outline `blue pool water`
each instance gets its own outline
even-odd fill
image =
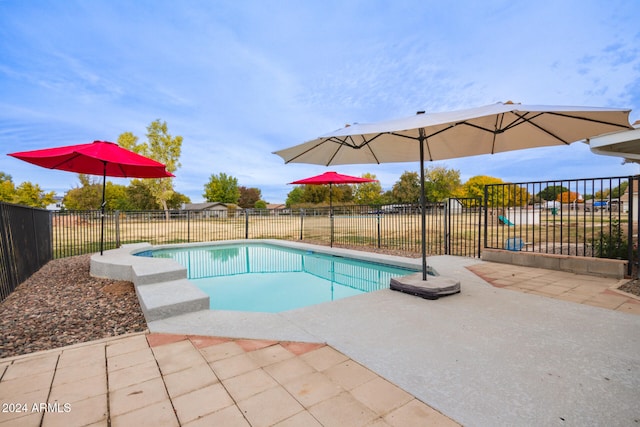
[[[415,270],[335,256],[265,244],[234,244],[228,245],[203,246],[152,250],[139,255],[173,259],[187,268],[188,279],[210,296],[210,309],[262,312],[280,312],[387,288],[391,278],[414,273]]]

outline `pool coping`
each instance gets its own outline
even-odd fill
[[[187,269],[176,261],[170,259],[136,256],[136,254],[153,249],[219,246],[238,244],[263,244],[349,258],[420,270],[422,265],[421,260],[390,255],[358,251],[344,248],[334,248],[311,244],[273,239],[244,239],[207,242],[155,245],[147,243],[128,244],[116,249],[106,251],[102,254],[91,255],[90,274],[95,277],[129,281],[133,283],[144,315],[147,323],[204,310],[209,310],[210,297],[187,279]]]

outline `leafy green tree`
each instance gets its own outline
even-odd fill
[[[629,185],[629,181],[622,181],[619,186],[616,187],[611,190],[611,198],[613,199],[617,199],[623,195],[626,191]]]
[[[11,202],[14,200],[16,192],[15,186],[10,175],[3,173],[5,172],[0,172],[0,202]]]
[[[611,193],[611,189],[604,189],[602,190],[596,191],[595,195],[595,199],[600,200],[608,200]]]
[[[102,192],[102,184],[96,179],[92,179],[89,175],[83,174],[79,174],[78,177],[80,182],[80,186],[75,187],[67,191],[63,198],[63,202],[65,209],[74,210],[96,210],[101,208]]]
[[[338,185],[334,184],[329,189],[330,191],[328,192],[329,196],[324,202],[328,204],[331,198],[333,205],[340,204],[348,204],[353,202],[353,192],[354,186],[347,184],[342,184]],[[320,187],[330,187],[326,185]]]
[[[400,177],[398,181],[394,184],[391,190],[392,203],[418,203],[420,196],[420,179],[417,172],[413,172],[405,171]]]
[[[257,202],[261,199],[261,190],[257,188],[248,188],[244,186],[239,187],[240,196],[238,201],[238,205],[243,208],[253,208]]]
[[[133,210],[129,199],[127,196],[127,186],[122,185],[113,183],[108,181],[106,184],[106,204],[105,208],[109,211],[124,211]]]
[[[118,144],[123,147],[142,155],[153,159],[164,164],[169,172],[175,172],[181,165],[179,161],[183,139],[181,135],[174,137],[169,134],[167,123],[157,119],[150,124],[147,128],[147,142],[143,143],[138,143],[138,138],[130,132],[126,132],[120,135],[118,139]],[[145,179],[144,183],[162,208],[166,211],[168,210],[167,201],[171,198],[174,191],[172,178],[160,178],[156,179]]]
[[[459,170],[450,169],[440,166],[435,167],[427,167],[425,171],[425,194],[428,201],[441,201],[448,198],[453,197],[460,192],[461,185],[460,174]]]
[[[204,187],[205,191],[203,197],[209,202],[217,202],[237,204],[240,197],[240,190],[239,190],[237,178],[229,176],[224,173],[218,174],[220,175],[212,174],[208,183]]]
[[[101,209],[102,195],[103,184],[100,178],[94,178],[85,174],[78,174],[80,185],[67,191],[63,199],[65,209],[74,210],[94,210]],[[126,186],[107,181],[105,188],[105,209],[108,211],[123,210],[132,210],[133,208],[128,195]]]
[[[485,190],[485,186],[492,184],[500,184],[504,183],[502,179],[488,176],[481,175],[479,176],[474,176],[462,185],[461,194],[462,197],[473,198],[479,198],[484,199]],[[488,194],[489,198],[487,202],[490,206],[502,205],[504,200],[502,191]]]
[[[356,204],[371,205],[382,204],[382,188],[380,183],[377,181],[375,182],[356,184],[353,198]],[[376,175],[369,173],[364,173],[361,178],[376,179]]]
[[[54,198],[55,194],[53,191],[46,193],[42,190],[38,184],[33,184],[28,181],[22,183],[17,187],[13,202],[14,203],[33,207],[44,208],[48,205],[55,202]]]
[[[536,196],[536,197],[546,201],[556,201],[559,195],[569,190],[563,186],[549,185],[545,189],[540,191]]]
[[[126,194],[132,210],[155,210],[160,208],[157,199],[155,199],[148,186],[141,180],[133,179],[126,189]]]
[[[485,186],[496,184],[506,184],[499,187],[491,187],[487,193],[488,198],[487,202],[488,206],[523,206],[530,202],[530,195],[525,188],[518,185],[505,183],[502,179],[488,176],[476,176],[471,178],[463,184],[460,193],[460,197],[479,198],[484,200],[485,190]]]
[[[267,208],[267,204],[266,201],[262,200],[259,200],[255,202],[254,207],[256,209],[265,209]]]
[[[184,203],[191,203],[191,201],[189,197],[181,193],[177,192],[174,191],[171,197],[167,202],[167,206],[171,209],[180,209]]]
[[[394,202],[394,200],[393,195],[391,190],[388,190],[384,192],[381,197],[381,204],[393,204]]]
[[[302,201],[303,203],[319,205],[324,204],[329,205],[329,185],[303,185],[303,197]]]
[[[301,186],[295,186],[287,195],[286,199],[285,204],[288,208],[294,207],[301,204],[303,199],[304,193],[304,188]]]

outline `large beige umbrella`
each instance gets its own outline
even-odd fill
[[[424,114],[419,113],[412,117],[367,124],[354,124],[301,144],[274,152],[288,163],[303,163],[329,165],[420,161],[421,187],[423,281],[427,274],[425,233],[424,160],[439,160],[510,151],[545,146],[565,145],[598,135],[631,128],[628,117],[631,110],[608,108],[522,105],[508,102],[457,111]]]

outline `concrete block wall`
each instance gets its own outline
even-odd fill
[[[508,264],[562,271],[571,272],[578,274],[582,274],[620,279],[624,279],[627,268],[628,261],[624,260],[618,260],[564,255],[556,254],[548,254],[484,248],[481,255],[481,259],[485,261],[504,263]]]

